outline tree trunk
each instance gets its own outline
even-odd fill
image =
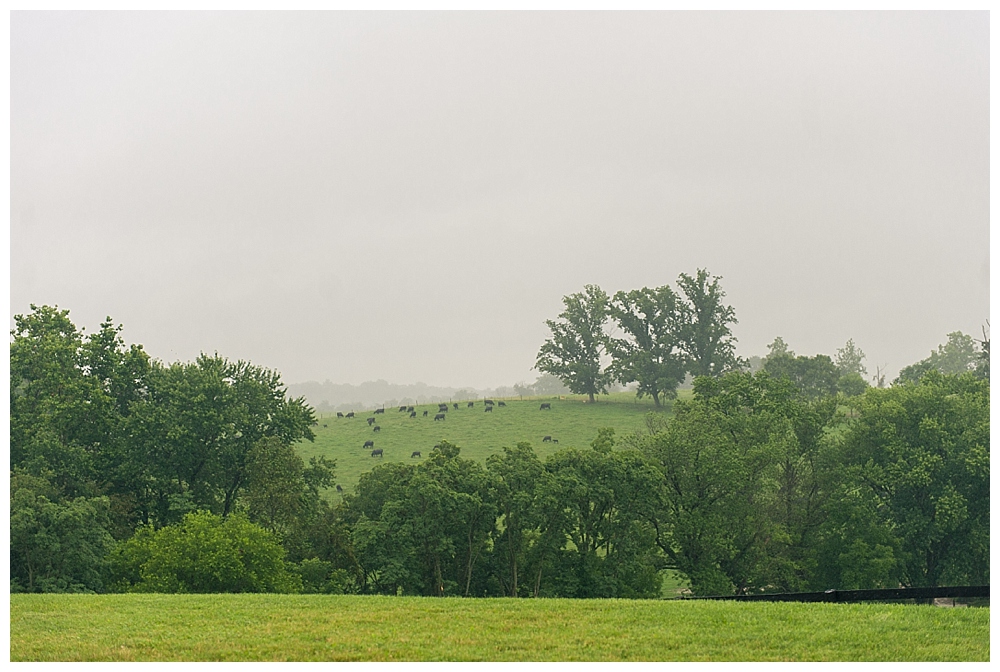
[[[436,595],[440,597],[443,596],[443,581],[441,573],[440,562],[439,556],[435,554],[434,559],[434,569],[436,585]]]

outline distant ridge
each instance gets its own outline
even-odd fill
[[[317,412],[321,413],[406,404],[423,404],[453,400],[457,401],[494,395],[498,392],[506,392],[508,397],[515,394],[513,388],[499,388],[499,390],[479,390],[472,388],[434,387],[421,382],[407,385],[393,384],[380,379],[375,381],[364,382],[359,385],[334,383],[328,380],[322,383],[311,381],[288,385],[288,394],[293,397],[304,397]]]

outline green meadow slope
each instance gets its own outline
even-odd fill
[[[436,443],[445,440],[459,446],[463,457],[483,461],[490,455],[519,442],[530,442],[541,459],[561,448],[589,446],[600,427],[613,427],[618,435],[645,430],[647,414],[655,410],[650,399],[637,400],[632,392],[602,396],[595,404],[585,403],[585,397],[574,396],[516,399],[505,399],[505,407],[495,406],[493,412],[485,413],[483,400],[476,401],[473,408],[467,408],[467,402],[458,402],[459,408],[449,405],[445,420],[435,421],[438,404],[415,405],[417,417],[413,418],[396,407],[387,408],[384,414],[373,414],[373,409],[356,409],[356,418],[337,418],[335,414],[320,416],[315,442],[301,442],[297,448],[304,459],[321,455],[337,460],[337,482],[348,492],[357,482],[359,477],[380,461],[412,462],[411,453],[419,450],[425,458]],[[368,439],[384,451],[382,458],[371,458],[371,449],[362,448]],[[374,416],[381,431],[375,433],[365,420]],[[540,410],[541,403],[551,403],[551,410]],[[550,436],[559,443],[543,442],[544,436]],[[667,405],[662,412],[670,413]]]
[[[655,600],[484,599],[311,595],[14,594],[10,602],[10,660],[16,661],[759,661],[989,661],[989,608],[948,609],[924,605],[878,604],[824,604]]]

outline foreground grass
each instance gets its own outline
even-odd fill
[[[694,601],[530,600],[297,595],[11,595],[10,657],[12,661],[516,661],[762,661],[766,660],[823,661],[984,661],[989,659],[989,609],[949,609],[915,605],[756,603]]]

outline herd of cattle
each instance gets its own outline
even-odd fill
[[[374,409],[372,417],[368,417],[366,421],[374,432],[380,432],[381,428],[376,422],[375,415],[385,413],[385,407]],[[365,440],[362,449],[371,449],[371,457],[383,457],[383,449],[374,447],[374,440]],[[446,419],[446,414],[449,409],[449,405],[441,402],[438,406],[438,412],[433,416],[434,421],[442,421]],[[505,401],[495,402],[489,399],[484,399],[484,412],[492,412],[494,407],[506,407]],[[398,412],[409,413],[409,418],[417,418],[417,412],[413,406],[402,405],[398,407]],[[337,412],[337,418],[350,419],[355,418],[355,411],[345,413]],[[543,442],[558,443],[558,440],[548,435],[542,438]],[[540,403],[540,410],[551,410],[551,403]],[[421,451],[413,451],[410,458],[421,458]],[[476,402],[469,401],[466,408],[474,408]],[[460,407],[458,403],[452,402],[452,406],[455,411]],[[427,417],[429,413],[428,409],[422,412],[423,417]],[[341,486],[337,485],[337,491],[342,492]],[[322,427],[328,427],[325,423]]]

